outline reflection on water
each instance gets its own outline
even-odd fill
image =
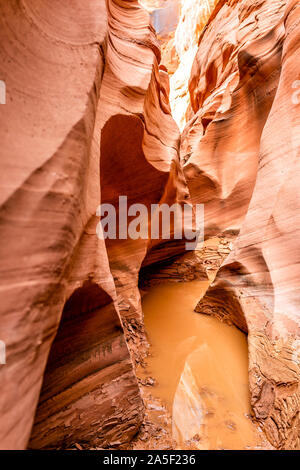
[[[261,431],[254,425],[249,417],[250,410],[248,386],[248,370],[247,341],[245,335],[237,329],[222,323],[214,318],[195,313],[192,309],[208,287],[208,281],[194,281],[187,283],[163,284],[152,288],[143,298],[143,309],[145,316],[145,324],[151,344],[151,355],[148,359],[148,373],[154,377],[158,383],[153,392],[165,402],[172,415],[172,433],[179,445],[191,440],[200,449],[241,449],[260,445]]]

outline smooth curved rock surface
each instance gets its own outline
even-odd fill
[[[159,68],[160,51],[154,30],[149,24],[149,17],[146,11],[132,3],[132,9],[128,10],[127,2],[109,2],[108,38],[105,69],[100,95],[101,111],[100,179],[101,183],[101,201],[118,207],[119,196],[126,195],[130,204],[143,203],[149,211],[151,204],[168,204],[188,202],[189,195],[182,169],[179,160],[179,131],[171,114],[168,97],[169,93],[169,82],[168,75],[164,68]],[[142,264],[149,264],[183,252],[184,246],[182,241],[168,242],[164,240],[128,239],[106,241],[110,266],[116,285],[120,310],[127,335],[128,343],[135,359],[139,360],[143,353],[143,322],[138,285],[138,274]]]
[[[174,45],[178,58],[179,63],[177,69],[170,79],[170,105],[172,110],[172,114],[181,131],[183,130],[188,119],[188,110],[190,101],[190,97],[188,85],[193,63],[198,47],[199,38],[218,0],[180,0],[180,18],[175,32],[174,41]],[[165,53],[162,60],[168,55]]]
[[[283,449],[300,449],[299,422],[300,394],[299,390],[300,362],[300,325],[299,310],[300,292],[299,288],[300,264],[298,244],[300,223],[299,214],[299,157],[300,137],[299,102],[295,94],[295,80],[299,75],[299,35],[300,9],[299,2],[292,0],[287,3],[280,25],[275,28],[281,32],[280,66],[272,71],[273,58],[269,58],[269,76],[281,75],[276,81],[275,96],[269,113],[264,123],[258,151],[259,156],[257,177],[248,211],[233,251],[220,269],[216,281],[195,309],[199,312],[217,315],[223,320],[233,322],[242,329],[248,332],[250,388],[252,397],[251,401],[256,419],[261,422],[268,438],[275,447]],[[277,7],[286,2],[271,2]],[[274,31],[267,37],[274,38]],[[257,51],[260,42],[256,43]]]
[[[127,163],[129,168],[138,157],[137,181],[131,197],[142,203],[145,181],[153,190],[147,197],[149,203],[159,201],[168,185],[171,195],[165,198],[177,197],[177,175],[180,171],[178,159],[178,131],[169,112],[166,73],[158,69],[159,49],[147,14],[136,2],[110,1],[106,5],[100,0],[83,3],[76,0],[71,10],[60,2],[5,2],[1,7],[1,74],[7,85],[7,104],[1,116],[1,137],[3,156],[1,160],[1,272],[2,296],[0,337],[7,344],[7,364],[1,369],[1,431],[1,448],[25,448],[29,438],[51,344],[59,327],[49,358],[30,447],[66,447],[77,441],[94,445],[109,445],[126,442],[137,431],[143,416],[143,407],[117,309],[118,303],[111,269],[118,283],[119,271],[129,265],[126,283],[137,282],[137,271],[147,251],[146,244],[133,243],[134,261],[129,246],[121,246],[122,262],[96,235],[96,210],[101,201],[110,201],[110,178],[106,183],[100,174],[110,168],[109,158],[113,155],[123,160],[126,172],[125,148],[118,148],[116,140],[106,149],[107,139],[119,135],[121,130],[137,138]],[[71,340],[68,330],[70,323],[78,332],[79,352],[71,351],[65,357],[65,349]],[[123,186],[124,174],[118,178],[118,169],[115,165],[114,191],[121,194],[129,188]],[[99,332],[90,345],[81,335],[80,330],[95,328]],[[73,319],[65,321],[65,312],[76,293],[77,301],[72,308]],[[75,371],[66,377],[64,371],[76,363]],[[183,176],[181,177],[182,196],[187,194]],[[86,291],[86,281],[96,287]],[[139,305],[139,294],[136,287],[134,294]],[[77,313],[79,298],[82,306]],[[153,181],[148,179],[152,170]]]
[[[63,448],[78,443],[84,446],[106,446],[124,444],[137,432],[143,418],[143,407],[132,360],[142,355],[145,342],[137,274],[142,263],[148,264],[184,251],[182,243],[164,243],[160,240],[118,240],[106,243],[95,235],[100,223],[95,213],[100,203],[117,203],[119,195],[128,196],[128,203],[182,203],[188,200],[188,191],[179,160],[179,131],[170,113],[168,75],[164,68],[159,69],[160,49],[147,12],[135,1],[114,0],[81,2],[76,0],[72,9],[58,1],[51,2],[22,0],[1,4],[1,75],[7,86],[7,105],[1,109],[1,138],[2,148],[0,185],[1,275],[2,304],[0,337],[7,345],[7,364],[1,367],[1,421],[0,441],[3,448],[25,448],[31,435],[29,447],[37,448]],[[72,349],[70,343],[78,344],[78,350]]]
[[[214,236],[224,232],[230,235],[236,235],[246,214],[256,179],[260,148],[260,139],[274,99],[280,77],[282,46],[285,34],[284,24],[285,0],[273,1],[269,0],[256,2],[228,0],[219,2],[207,26],[201,36],[189,83],[191,107],[189,121],[183,132],[181,143],[181,155],[192,201],[205,204],[205,237]]]
[[[93,306],[106,305],[107,317],[117,326],[119,339],[124,342],[123,332],[113,301],[116,296],[104,243],[97,239],[95,232],[97,220],[94,213],[100,201],[99,190],[99,152],[96,145],[93,149],[96,105],[104,62],[101,51],[106,29],[106,18],[104,2],[75,2],[72,9],[58,1],[24,1],[1,2],[1,76],[7,85],[7,104],[1,108],[1,191],[0,229],[1,233],[1,338],[7,345],[7,364],[1,367],[1,419],[0,442],[3,449],[21,449],[26,447],[30,435],[49,351],[59,325],[64,305],[68,298],[88,280],[94,284],[102,300]],[[70,419],[75,425],[67,429],[69,443],[81,438],[81,421],[91,420],[83,409],[82,415],[74,408],[77,398],[93,403],[93,390],[106,386],[114,375],[120,376],[119,387],[115,392],[120,399],[129,383],[137,408],[143,409],[137,384],[125,343],[109,358],[114,373],[109,378],[109,369],[103,358],[97,365],[88,360],[97,380],[74,395],[66,383],[62,382]],[[49,420],[44,428],[39,430],[45,440],[38,445],[60,446],[62,430]],[[112,414],[111,409],[107,406],[101,417],[92,412],[96,428],[105,424]],[[128,426],[137,429],[141,419],[134,410],[127,415]],[[59,410],[51,409],[48,414],[59,421]],[[99,344],[95,348],[100,348],[103,340],[99,331]],[[117,412],[127,408],[123,403]],[[123,437],[129,440],[132,431]],[[78,388],[82,385],[84,380],[78,380]],[[46,431],[54,435],[45,437]]]
[[[1,161],[0,165],[1,307],[0,340],[7,344],[7,363],[0,366],[1,396],[0,447],[7,449],[72,447],[76,442],[85,447],[125,446],[138,430],[143,418],[143,406],[133,366],[144,358],[146,346],[138,280],[140,270],[184,253],[184,243],[177,240],[100,240],[95,233],[100,224],[95,212],[100,203],[117,204],[119,196],[127,195],[129,204],[205,203],[205,236],[237,236],[234,250],[220,270],[217,280],[196,310],[214,314],[248,332],[250,361],[250,382],[253,411],[276,448],[299,448],[299,264],[297,244],[299,233],[299,2],[294,0],[227,0],[185,3],[175,35],[163,38],[165,65],[161,64],[160,45],[146,10],[135,0],[75,0],[71,7],[58,0],[13,0],[1,3],[0,78],[6,84],[6,104],[0,108]],[[185,255],[156,274],[157,279],[171,274],[176,279],[202,274],[198,264]],[[166,66],[175,57],[180,66],[171,78],[171,107],[169,101],[170,84]],[[144,0],[150,11],[162,2]],[[170,108],[181,129],[188,120],[181,137]]]

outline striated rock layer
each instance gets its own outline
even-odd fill
[[[161,63],[166,67],[170,77],[170,105],[172,110],[172,114],[179,128],[182,131],[186,123],[190,98],[188,86],[192,65],[198,46],[199,37],[207,22],[218,0],[140,0],[140,3],[151,12],[151,18],[161,46]]]
[[[198,312],[216,315],[222,320],[232,322],[248,333],[251,402],[256,419],[260,421],[269,440],[277,448],[300,449],[300,423],[299,419],[300,399],[299,381],[300,373],[300,344],[299,291],[300,263],[298,244],[300,224],[299,213],[299,155],[300,137],[299,102],[295,90],[295,80],[299,79],[300,6],[298,1],[225,2],[212,20],[201,40],[190,83],[191,101],[195,114],[187,129],[183,146],[192,153],[187,159],[186,169],[192,196],[197,198],[206,193],[210,204],[214,207],[213,213],[207,212],[207,226],[214,220],[215,230],[227,230],[235,219],[237,229],[242,215],[246,214],[232,252],[223,264],[213,285],[196,308]],[[208,62],[203,55],[208,46],[213,58]],[[206,89],[211,82],[214,76],[214,90]],[[212,45],[217,42],[215,53]],[[238,23],[237,35],[234,27]]]
[[[142,419],[143,407],[118,313],[114,303],[116,294],[104,242],[96,237],[96,209],[100,201],[99,168],[99,130],[96,126],[101,79],[105,62],[103,54],[106,31],[106,11],[104,2],[75,2],[72,9],[60,2],[26,1],[1,2],[1,75],[7,86],[7,104],[1,108],[1,181],[0,185],[1,281],[1,338],[6,344],[7,352],[6,365],[1,366],[1,415],[0,446],[5,449],[23,449],[28,443],[44,376],[43,385],[30,447],[61,447],[84,441],[96,444],[121,440],[128,441],[136,431]],[[59,331],[53,344],[45,374],[48,353],[59,325]]]
[[[190,96],[190,120],[182,133],[181,156],[184,163],[185,173],[193,202],[205,203],[205,228],[206,236],[214,236],[220,233],[226,233],[230,236],[238,233],[246,213],[256,180],[261,136],[272,105],[279,81],[281,67],[282,45],[285,34],[284,24],[285,0],[272,1],[266,0],[257,2],[229,0],[219,2],[202,36],[193,66],[189,84]]]
[[[1,108],[0,232],[1,236],[1,339],[7,346],[7,364],[0,369],[1,391],[0,448],[21,449],[28,445],[32,448],[62,448],[77,443],[90,446],[110,446],[127,443],[137,431],[143,419],[143,406],[130,354],[125,339],[123,325],[128,336],[126,316],[130,316],[142,331],[142,318],[137,284],[139,268],[147,253],[155,249],[145,240],[123,241],[107,244],[95,234],[99,228],[96,210],[101,202],[117,203],[119,195],[128,195],[128,203],[181,202],[189,196],[178,157],[179,132],[170,114],[167,73],[158,67],[160,52],[148,14],[137,2],[120,0],[73,2],[72,8],[57,0],[52,2],[21,0],[1,3],[1,77],[7,85],[7,106]],[[155,256],[163,257],[183,249],[171,244],[170,248],[163,246]]]
[[[178,58],[178,67],[174,74],[170,79],[170,105],[172,110],[172,114],[181,131],[183,130],[188,119],[188,109],[190,98],[188,85],[192,66],[198,46],[199,37],[207,22],[218,0],[180,0],[180,17],[174,38],[174,45]],[[169,56],[165,53],[162,59]]]
[[[58,0],[12,0],[0,4],[0,79],[6,83],[6,105],[1,107],[0,237],[1,265],[0,340],[6,343],[7,357],[0,370],[0,447],[6,449],[71,447],[75,442],[85,447],[125,446],[140,428],[144,410],[133,365],[141,361],[146,347],[138,281],[141,266],[151,282],[170,276],[180,281],[201,276],[215,258],[191,254],[175,259],[184,252],[183,240],[118,239],[104,242],[96,210],[101,202],[118,206],[119,196],[126,195],[128,204],[205,203],[205,237],[239,235],[212,288],[197,307],[197,311],[214,314],[248,332],[252,407],[269,440],[278,448],[299,448],[299,261],[296,241],[299,230],[299,78],[299,2],[294,0],[227,0],[199,2],[182,2],[180,22],[173,39],[183,75],[176,71],[172,78],[172,108],[180,127],[188,120],[182,136],[170,112],[168,74],[164,65],[160,65],[160,47],[147,13],[136,0],[75,0],[71,7]],[[151,10],[162,2],[145,0]],[[148,266],[161,262],[156,273]],[[189,68],[196,49],[196,56],[190,76]],[[118,221],[117,230],[126,228]],[[189,74],[189,95],[186,87]],[[219,261],[225,252],[218,253]]]
[[[108,7],[108,34],[105,69],[100,94],[101,113],[99,124],[101,129],[100,162],[101,201],[119,208],[119,196],[126,195],[128,206],[141,203],[150,211],[151,204],[182,204],[189,201],[189,195],[182,169],[179,162],[179,131],[171,115],[168,98],[169,90],[168,74],[164,69],[159,69],[160,53],[159,46],[153,28],[149,26],[149,17],[147,12],[133,3],[128,15],[128,2],[109,2]],[[119,307],[126,333],[129,346],[135,360],[139,361],[143,353],[144,330],[138,283],[138,276],[141,265],[146,265],[175,255],[185,250],[183,242],[179,240],[169,243],[162,239],[155,240],[126,238],[126,239],[107,240],[106,246],[111,270],[117,290]],[[117,231],[124,230],[127,234],[127,229],[121,221],[117,212]],[[143,220],[147,222],[147,214]]]

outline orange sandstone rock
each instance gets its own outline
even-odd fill
[[[144,241],[108,246],[96,237],[96,210],[100,202],[114,202],[118,195],[126,194],[132,202],[156,203],[162,200],[185,200],[187,191],[178,156],[179,132],[170,114],[167,73],[158,68],[159,47],[147,13],[137,3],[118,0],[76,3],[72,9],[57,1],[49,3],[24,1],[1,4],[1,76],[7,84],[7,106],[1,109],[1,228],[1,339],[7,344],[7,364],[1,367],[1,421],[0,440],[2,448],[25,448],[31,433],[30,447],[65,447],[73,444],[109,446],[127,442],[137,431],[143,417],[143,406],[119,315],[116,289],[127,288],[134,298],[135,309],[139,309],[138,270],[149,248]]]
[[[191,101],[190,120],[183,132],[181,143],[181,157],[184,163],[184,169],[193,202],[205,203],[206,236],[213,236],[220,233],[237,234],[245,217],[256,179],[260,148],[260,139],[274,99],[279,80],[281,66],[282,44],[285,35],[284,22],[285,0],[252,2],[227,0],[219,2],[213,15],[201,37],[191,74],[189,86]]]
[[[96,210],[100,203],[118,204],[119,195],[127,195],[129,204],[205,203],[205,236],[238,235],[233,253],[223,264],[216,281],[196,310],[216,315],[248,332],[252,404],[256,419],[261,422],[269,440],[278,448],[299,448],[299,263],[297,245],[299,226],[299,91],[299,2],[294,0],[228,0],[181,3],[180,21],[170,45],[163,41],[165,64],[160,64],[160,45],[146,10],[136,1],[119,0],[75,2],[71,10],[61,1],[15,0],[1,4],[0,80],[6,80],[7,104],[1,107],[0,233],[1,237],[1,306],[0,339],[7,344],[7,365],[0,365],[1,395],[0,446],[7,449],[69,447],[76,443],[81,447],[126,445],[139,428],[143,418],[143,406],[133,365],[141,360],[145,350],[143,318],[138,283],[140,269],[184,253],[184,243],[177,240],[100,240],[96,235]],[[171,274],[174,278],[200,275],[195,256],[179,258],[155,275],[159,278]],[[175,47],[180,66],[171,78],[171,107],[168,98],[170,87],[166,67]],[[143,0],[150,12],[163,2]],[[181,129],[188,121],[181,137],[170,108]],[[162,30],[165,39],[171,31]]]
[[[114,301],[116,297],[105,246],[96,236],[96,209],[100,201],[99,174],[99,132],[95,126],[98,112],[97,106],[104,65],[104,45],[106,34],[106,12],[104,2],[75,2],[72,9],[60,2],[24,1],[1,2],[1,79],[5,80],[7,89],[7,104],[1,107],[0,231],[1,235],[1,308],[0,337],[7,345],[6,365],[1,366],[1,415],[0,446],[5,449],[21,449],[26,447],[30,436],[50,348],[59,326],[60,332],[50,354],[48,369],[56,368],[56,374],[51,382],[51,372],[46,372],[43,390],[31,442],[32,447],[57,447],[96,437],[100,426],[106,427],[113,418],[116,436],[122,431],[122,439],[129,440],[142,420],[142,403]],[[88,331],[97,325],[98,336],[89,344],[89,335],[82,336],[84,330]],[[131,396],[131,403],[121,401],[128,388]],[[74,323],[74,338],[70,338],[69,325]],[[90,349],[97,357],[97,362],[86,354]],[[77,369],[64,373],[67,364]],[[66,309],[72,318],[64,322]],[[110,322],[109,330],[101,327]],[[104,318],[95,319],[97,313]],[[107,397],[108,386],[112,393]],[[75,305],[70,301],[76,297]]]
[[[216,281],[195,309],[202,313],[215,314],[224,320],[233,322],[240,328],[248,332],[251,401],[255,417],[261,423],[268,438],[275,447],[286,449],[300,449],[299,420],[300,394],[299,390],[300,332],[299,309],[300,293],[299,289],[300,265],[298,243],[300,224],[299,213],[299,148],[300,144],[299,119],[299,102],[295,95],[295,80],[299,78],[299,37],[300,11],[299,2],[292,0],[288,2],[258,2],[262,10],[257,10],[247,2],[240,2],[239,10],[240,18],[244,20],[248,30],[254,29],[258,35],[260,22],[265,34],[257,38],[240,57],[243,84],[238,85],[232,96],[243,93],[243,88],[247,88],[247,101],[251,98],[253,112],[267,104],[268,113],[262,111],[256,115],[255,128],[259,124],[261,136],[255,139],[258,153],[258,168],[252,198],[233,251],[220,269]],[[217,123],[222,136],[227,141],[221,112],[217,111],[207,129],[207,137],[202,139],[208,144],[210,127],[212,134]],[[244,141],[244,149],[252,149],[254,120],[252,125],[238,138]],[[245,100],[235,102],[235,115],[243,114]],[[237,184],[233,162],[231,166],[230,185]],[[205,98],[200,89],[194,97],[205,102]],[[238,199],[244,211],[243,203],[243,199]],[[249,12],[256,22],[250,21]],[[228,214],[233,213],[226,204]],[[234,128],[231,137],[234,142]],[[214,141],[218,143],[217,133]],[[247,39],[246,30],[243,37]]]

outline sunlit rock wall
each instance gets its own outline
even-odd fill
[[[143,418],[143,406],[123,330],[127,333],[126,312],[142,326],[139,295],[137,287],[139,266],[154,247],[143,240],[130,243],[106,244],[96,236],[96,210],[101,202],[116,203],[119,195],[127,195],[129,204],[134,202],[151,203],[186,200],[188,193],[178,158],[179,131],[170,114],[167,73],[158,67],[159,49],[147,12],[135,1],[110,0],[74,1],[71,9],[62,1],[14,1],[1,3],[0,56],[0,79],[5,81],[7,89],[7,105],[1,105],[0,235],[1,239],[1,307],[0,338],[7,346],[7,363],[0,366],[1,394],[0,448],[19,449],[29,446],[35,448],[56,448],[69,447],[76,442],[88,447],[117,445],[128,441],[136,433]],[[167,256],[173,250],[163,247],[156,256]]]
[[[1,254],[1,306],[0,337],[7,345],[6,365],[0,366],[1,393],[0,440],[1,448],[18,449],[26,447],[30,435],[50,347],[59,325],[65,302],[77,290],[83,306],[77,314],[78,322],[89,329],[90,318],[83,318],[85,313],[105,306],[106,321],[110,322],[115,332],[99,329],[99,336],[94,341],[93,348],[100,357],[96,362],[87,354],[90,348],[87,337],[83,338],[80,345],[76,344],[76,320],[74,326],[74,348],[78,348],[77,363],[78,369],[77,378],[63,372],[59,379],[59,389],[48,390],[50,400],[43,402],[43,415],[38,417],[38,438],[35,434],[31,446],[60,446],[83,440],[83,435],[88,435],[92,443],[91,422],[95,423],[93,430],[105,425],[110,418],[115,418],[117,434],[122,425],[117,415],[128,408],[128,403],[121,402],[126,389],[130,387],[133,404],[126,418],[128,431],[124,431],[124,438],[128,440],[141,421],[142,405],[117,311],[113,301],[116,296],[104,243],[96,237],[96,208],[100,202],[99,179],[99,145],[96,140],[94,127],[104,64],[103,49],[106,33],[106,11],[104,2],[75,2],[72,9],[60,1],[47,2],[37,1],[1,2],[0,57],[1,79],[5,80],[7,91],[7,104],[0,108],[1,157],[0,188],[1,205],[0,214]],[[107,384],[115,379],[114,393],[98,415],[97,406],[106,396]],[[57,369],[66,357],[63,345],[57,360]],[[113,352],[107,354],[102,348],[105,343]],[[87,286],[93,286],[91,294],[87,294]],[[68,347],[72,346],[72,339],[67,338]],[[70,368],[74,364],[70,354]],[[85,411],[91,406],[90,415]],[[120,400],[120,406],[113,401]],[[82,363],[83,352],[86,360]]]
[[[159,66],[160,47],[148,14],[137,1],[113,0],[74,1],[72,10],[63,1],[15,0],[1,3],[0,56],[0,78],[7,86],[6,104],[0,107],[1,162],[0,183],[1,289],[0,338],[7,346],[6,364],[0,366],[1,412],[0,446],[8,449],[71,447],[75,442],[87,447],[105,447],[127,443],[138,430],[143,417],[143,407],[132,362],[139,361],[144,348],[143,323],[137,280],[140,268],[182,253],[183,244],[153,240],[101,240],[95,235],[99,220],[95,212],[101,201],[118,206],[118,196],[127,195],[129,204],[169,203],[189,201],[205,203],[205,236],[239,234],[234,251],[221,270],[216,283],[196,310],[230,320],[249,333],[250,377],[253,410],[276,448],[299,448],[299,316],[299,262],[297,246],[299,226],[299,52],[299,2],[283,0],[220,0],[214,10],[215,2],[183,2],[174,40],[179,67],[171,79],[171,99],[174,116],[181,129],[188,120],[181,139],[169,105],[169,79],[165,66]],[[173,15],[159,33],[169,32],[174,26]],[[167,2],[147,2],[149,12]]]
[[[188,192],[182,169],[179,162],[179,145],[180,135],[171,113],[168,99],[169,81],[167,71],[159,69],[160,53],[159,46],[153,28],[149,26],[149,15],[145,10],[138,8],[132,2],[132,8],[128,9],[127,2],[109,2],[108,37],[105,70],[100,94],[101,114],[99,125],[101,129],[100,162],[101,197],[102,203],[109,203],[118,208],[119,195],[127,195],[129,205],[143,203],[150,214],[150,205],[156,203],[179,203],[188,202]],[[127,335],[127,339],[135,358],[142,354],[143,330],[143,322],[138,285],[138,274],[142,263],[147,264],[169,257],[184,251],[183,243],[179,241],[173,244],[163,240],[127,239],[121,240],[107,240],[106,244],[111,269],[116,284],[120,311]]]
[[[162,54],[161,63],[166,66],[167,70],[170,75],[170,103],[173,116],[181,131],[186,123],[186,116],[188,111],[189,97],[188,84],[192,65],[197,49],[199,39],[201,32],[205,26],[218,0],[140,0],[140,2],[147,10],[151,12],[151,19],[161,45],[161,52]]]
[[[149,11],[152,24],[154,28],[161,47],[161,62],[167,69],[169,75],[175,72],[179,63],[174,41],[175,32],[179,21],[180,13],[180,0],[140,0],[140,2],[147,11]]]
[[[299,313],[300,293],[300,261],[298,243],[300,226],[299,209],[299,149],[300,143],[299,82],[300,8],[298,0],[286,1],[239,2],[237,6],[225,1],[220,13],[212,21],[201,41],[190,84],[194,117],[187,132],[191,140],[191,155],[186,166],[192,195],[204,193],[207,187],[207,199],[215,198],[215,221],[220,220],[223,213],[223,224],[246,211],[253,186],[253,195],[233,251],[221,268],[214,284],[196,308],[198,312],[216,315],[224,321],[232,322],[248,333],[251,401],[255,417],[262,425],[267,437],[276,448],[300,449],[299,429],[300,321]],[[207,62],[205,54],[201,56],[202,44],[212,45],[218,34],[220,38],[214,61]],[[207,95],[207,85],[211,81],[214,76],[214,89]],[[221,208],[219,195],[223,193],[225,197]],[[212,32],[215,38],[213,42],[208,43]],[[212,48],[210,58],[215,56]],[[210,70],[210,81],[206,81]],[[240,26],[235,30],[238,21]]]
[[[176,29],[174,41],[174,46],[178,56],[178,60],[179,64],[177,69],[170,79],[170,103],[173,116],[181,131],[182,131],[186,123],[187,117],[188,107],[190,100],[188,86],[192,66],[198,46],[199,37],[209,18],[218,0],[180,0],[180,16],[178,25]]]
[[[181,140],[181,157],[193,202],[205,203],[205,226],[206,236],[212,236],[222,233],[236,235],[246,214],[256,179],[259,157],[261,136],[271,109],[278,85],[280,76],[282,56],[282,43],[285,37],[284,20],[286,0],[250,2],[251,1],[222,0],[217,6],[205,30],[202,34],[189,81],[190,101],[190,119],[183,132]]]

